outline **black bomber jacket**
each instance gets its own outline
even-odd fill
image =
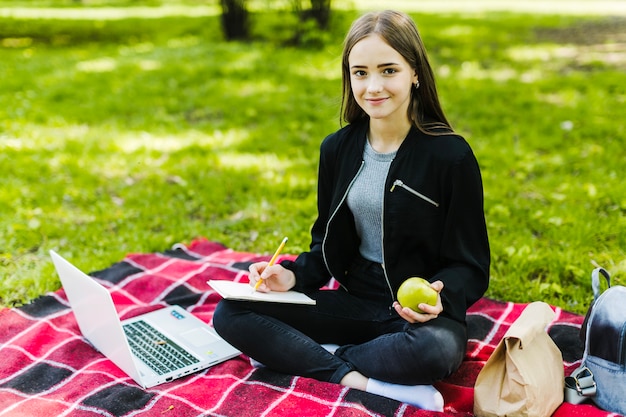
[[[441,315],[463,322],[468,308],[485,293],[489,282],[490,252],[483,207],[483,189],[479,166],[469,144],[457,134],[428,135],[413,127],[400,147],[389,169],[383,203],[383,263],[391,304],[401,283],[408,277],[419,276],[431,281],[440,280],[445,284],[441,295],[444,309]],[[318,178],[318,216],[312,228],[310,250],[301,254],[293,261],[280,262],[284,267],[293,271],[296,277],[295,290],[307,292],[323,287],[332,276],[341,284],[345,284],[347,270],[353,258],[358,254],[359,242],[351,212],[346,203],[347,192],[363,163],[363,155],[368,125],[366,121],[349,125],[328,136],[321,145]]]

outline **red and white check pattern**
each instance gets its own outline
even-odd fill
[[[465,362],[454,375],[437,384],[446,402],[445,413],[427,412],[402,403],[333,384],[275,373],[266,369],[254,369],[243,355],[204,371],[148,390],[141,389],[119,369],[87,343],[80,333],[63,291],[59,290],[20,308],[0,310],[0,416],[113,416],[177,416],[255,417],[264,416],[331,416],[335,417],[376,416],[418,417],[439,416],[464,417],[472,416],[474,382],[479,371],[512,322],[518,317],[525,305],[483,299],[471,308],[468,318],[469,342]],[[172,304],[177,304],[209,323],[219,296],[205,283],[209,279],[222,279],[247,282],[247,265],[258,260],[267,260],[269,256],[233,251],[220,244],[200,238],[162,253],[128,255],[124,260],[106,269],[90,274],[110,289],[121,319]],[[579,363],[583,348],[577,336],[583,317],[556,309],[557,318],[551,325],[550,334],[563,352],[565,373],[569,374]],[[563,404],[553,416],[559,417],[612,415],[589,405]],[[279,260],[292,257],[284,254]]]

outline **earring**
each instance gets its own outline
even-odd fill
[[[416,81],[415,85],[414,83],[414,88],[417,89],[418,89],[420,85],[419,81]]]

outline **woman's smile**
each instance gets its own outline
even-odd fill
[[[365,100],[372,105],[380,105],[384,103],[387,99],[388,98],[366,98]]]

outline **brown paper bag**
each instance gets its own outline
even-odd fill
[[[562,354],[545,330],[547,325],[554,319],[555,314],[548,304],[541,302],[533,302],[526,307],[520,316],[511,326],[490,357],[477,377],[474,393],[474,414],[478,417],[549,417],[563,401],[564,373]]]

